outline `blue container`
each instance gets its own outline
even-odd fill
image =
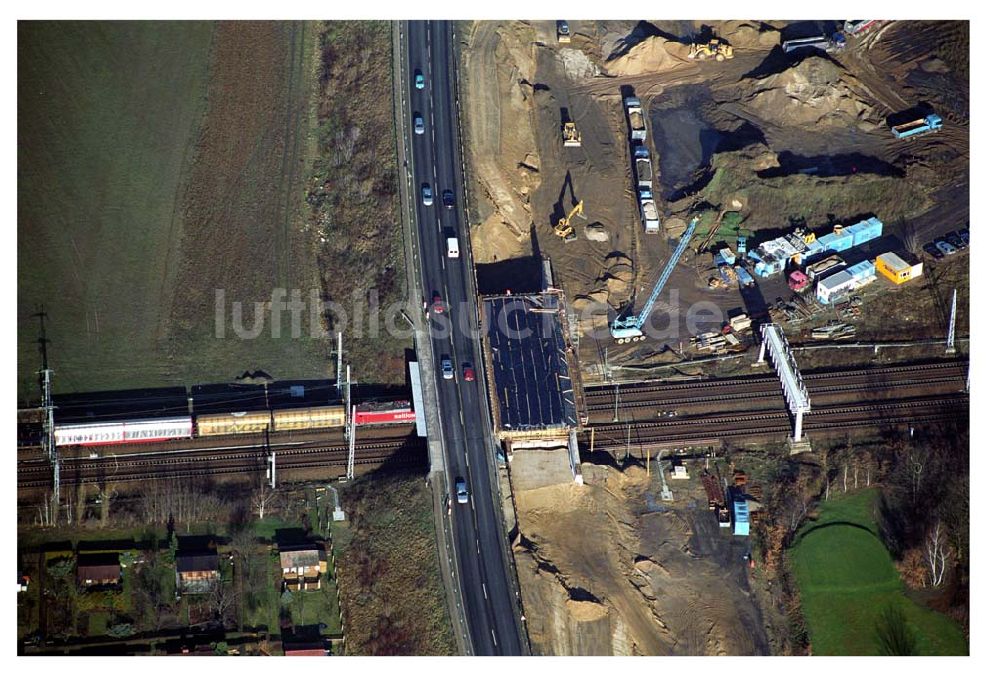
[[[852,234],[846,230],[839,234],[831,233],[820,238],[818,238],[818,242],[825,246],[827,250],[841,252],[851,248],[854,244]]]
[[[862,281],[868,278],[875,276],[876,272],[874,264],[870,261],[864,260],[846,269],[856,281]]]
[[[873,217],[853,225],[845,230],[852,234],[854,246],[858,246],[874,239],[882,235],[883,223],[878,219]]]

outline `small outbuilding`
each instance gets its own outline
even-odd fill
[[[219,561],[217,552],[199,552],[197,553],[178,553],[175,560],[177,592],[181,594],[203,594],[211,591],[214,586],[220,580]]]
[[[121,585],[121,568],[118,552],[106,552],[104,553],[84,553],[79,555],[77,559],[77,585],[86,588],[106,588]]]
[[[291,590],[312,590],[321,588],[321,576],[327,572],[327,563],[324,550],[318,545],[312,544],[299,546],[286,546],[281,549],[279,558],[282,569],[282,576],[285,586]]]

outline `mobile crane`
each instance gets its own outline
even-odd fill
[[[638,316],[624,314],[612,322],[611,331],[612,337],[620,344],[647,339],[641,328],[651,312],[655,302],[665,286],[667,281],[693,236],[701,216],[695,216],[691,221],[674,250],[644,306]]]

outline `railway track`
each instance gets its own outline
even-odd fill
[[[98,481],[111,481],[120,482],[233,474],[251,472],[263,472],[266,465],[262,448],[248,450],[238,445],[231,453],[218,453],[208,454],[171,452],[156,454],[146,453],[124,458],[112,455],[94,459],[67,459],[63,464],[60,484],[67,485]],[[347,464],[348,445],[315,445],[309,448],[300,448],[276,450],[276,463],[278,471]],[[416,460],[423,461],[424,442],[416,438],[407,436],[355,444],[355,464],[364,466],[383,463],[402,453],[410,455]],[[44,462],[18,465],[18,488],[51,487],[51,466]]]
[[[668,442],[672,443],[710,439],[729,439],[782,436],[791,433],[791,423],[788,414],[783,411],[762,410],[731,415],[697,417],[692,419],[675,419],[629,423],[600,424],[592,426],[592,436],[584,429],[579,438],[582,449],[586,451],[611,450]],[[881,426],[931,423],[952,420],[959,415],[967,414],[968,396],[916,398],[859,403],[854,405],[817,408],[805,417],[804,428],[807,434]]]
[[[777,384],[777,377],[772,373],[726,378],[707,378],[697,377],[674,379],[659,379],[652,381],[641,381],[621,382],[616,385],[610,384],[591,385],[584,388],[588,401],[598,401],[604,397],[613,397],[616,389],[621,393],[657,393],[666,390],[709,390],[723,388],[745,388],[760,384]],[[809,372],[802,375],[807,384],[849,380],[853,379],[871,382],[878,377],[905,374],[927,374],[931,372],[951,372],[960,375],[964,378],[970,363],[963,361],[955,362],[932,362],[924,364],[906,364],[833,372]]]
[[[736,401],[764,398],[783,399],[779,383],[773,374],[738,378],[682,381],[660,381],[655,384],[627,385],[607,386],[587,390],[586,399],[588,409],[591,413],[616,409],[629,409]],[[840,373],[815,373],[802,376],[811,395],[831,395],[871,389],[895,389],[943,386],[953,382],[959,391],[964,384],[968,368],[966,363],[936,363],[924,365],[904,365],[898,368],[881,368]]]

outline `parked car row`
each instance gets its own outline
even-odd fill
[[[951,231],[931,242],[929,242],[923,246],[923,251],[930,255],[935,259],[941,259],[948,255],[951,255],[967,248],[970,242],[968,228],[963,228],[957,231]]]

